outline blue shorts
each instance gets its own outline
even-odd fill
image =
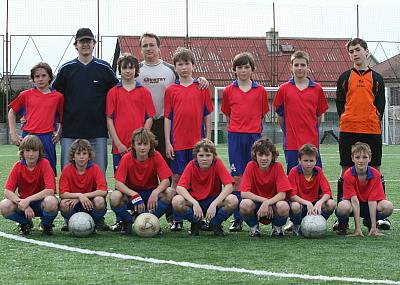
[[[228,148],[229,160],[231,171],[231,176],[239,176],[243,174],[246,166],[249,161],[251,161],[251,148],[255,141],[261,138],[261,134],[240,133],[232,132],[228,132]]]
[[[185,150],[175,151],[175,158],[172,160],[170,160],[170,166],[173,173],[181,175],[183,172],[188,163],[193,159],[193,149],[189,149]]]
[[[43,198],[42,200],[34,201],[29,204],[29,205],[32,209],[34,211],[35,217],[42,217],[43,215],[43,210],[41,206],[41,205],[43,201]]]
[[[284,150],[285,158],[287,166],[287,173],[288,175],[291,169],[299,164],[299,152],[295,150]],[[322,163],[320,154],[318,154],[317,163],[316,161],[316,166],[318,166],[322,168]]]
[[[147,209],[147,203],[149,198],[152,193],[153,190],[147,190],[137,191],[135,190],[141,197],[145,205],[146,211]],[[127,206],[129,210],[133,210],[134,209],[134,205],[130,202],[129,203],[128,201]]]
[[[113,165],[114,173],[115,173],[122,157],[125,154],[112,154],[113,161]]]
[[[22,137],[26,137],[28,135],[35,135],[39,138],[42,143],[44,148],[45,158],[49,161],[52,168],[54,172],[55,176],[57,176],[57,172],[56,167],[57,163],[56,154],[56,150],[55,145],[52,140],[53,136],[53,133],[39,134],[30,133],[23,131],[22,133]]]

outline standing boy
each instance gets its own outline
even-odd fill
[[[234,181],[226,169],[221,159],[217,157],[216,149],[213,143],[208,139],[203,139],[196,144],[193,150],[193,158],[186,167],[178,183],[177,190],[178,195],[175,196],[172,201],[175,216],[189,220],[191,223],[190,235],[199,235],[200,221],[205,218],[206,220],[210,221],[210,225],[215,235],[220,236],[224,235],[221,223],[227,219],[238,205],[238,200],[236,196],[232,194]]]
[[[61,167],[63,168],[69,161],[69,150],[72,143],[78,138],[83,138],[88,140],[91,144],[96,155],[95,161],[105,173],[107,166],[107,143],[108,133],[105,114],[106,108],[106,97],[108,90],[112,88],[118,81],[113,70],[108,63],[93,56],[93,51],[96,43],[92,31],[87,28],[81,28],[76,33],[74,45],[79,54],[77,58],[64,64],[60,69],[52,85],[53,87],[64,95],[64,116],[62,124],[61,153]]]
[[[291,201],[291,207],[290,218],[294,225],[293,230],[294,235],[298,236],[301,235],[300,225],[303,218],[307,215],[321,215],[327,220],[333,212],[336,206],[336,204],[332,197],[330,185],[321,168],[316,165],[318,157],[318,149],[313,144],[304,144],[299,150],[299,164],[291,169],[288,177],[293,189],[288,195]]]
[[[108,230],[109,228],[102,223],[107,209],[106,205],[107,185],[104,174],[99,166],[93,162],[95,155],[90,143],[84,139],[77,139],[71,144],[69,158],[70,163],[66,165],[62,171],[59,184],[59,192],[61,200],[60,205],[60,210],[67,223],[71,216],[77,212],[85,212],[91,215],[95,223],[95,228],[99,230]],[[66,231],[67,227],[62,230]]]
[[[353,63],[353,68],[343,73],[339,78],[337,82],[336,103],[337,111],[339,118],[339,141],[340,163],[342,170],[338,182],[337,197],[339,202],[343,195],[343,175],[348,168],[354,165],[351,156],[351,147],[358,141],[366,143],[370,146],[372,153],[370,165],[380,171],[382,152],[382,133],[381,122],[383,117],[385,106],[385,91],[384,82],[382,76],[371,69],[368,65],[368,47],[366,42],[359,38],[355,38],[350,41],[346,45],[350,58]],[[389,220],[381,221],[378,222],[382,229],[390,229],[390,224]],[[336,230],[337,224],[334,225]]]
[[[387,200],[384,191],[381,181],[381,175],[378,170],[367,165],[371,162],[372,153],[369,144],[358,142],[352,146],[351,153],[351,158],[354,164],[351,168],[347,169],[343,176],[343,200],[338,205],[336,213],[339,222],[337,234],[342,235],[346,235],[350,213],[354,215],[355,231],[351,236],[363,236],[360,224],[360,217],[364,218],[363,224],[369,228],[368,236],[377,236],[382,235],[377,228],[377,220],[383,220],[392,214],[393,210],[393,204]]]
[[[106,104],[107,126],[113,142],[112,150],[114,170],[115,171],[123,154],[127,153],[131,147],[131,139],[133,131],[142,127],[149,129],[151,128],[155,111],[150,92],[138,82],[134,79],[139,75],[139,66],[138,61],[132,54],[125,54],[117,60],[118,70],[122,77],[121,81],[108,92]]]
[[[273,103],[275,110],[278,115],[278,121],[282,129],[283,137],[283,146],[287,168],[287,175],[292,168],[298,164],[298,151],[302,145],[309,143],[319,147],[319,127],[323,113],[329,108],[321,86],[308,77],[309,61],[309,54],[303,51],[297,51],[291,55],[291,68],[293,75],[292,79],[280,86],[277,92]],[[318,153],[317,166],[322,167],[321,157]]]
[[[251,149],[254,142],[261,137],[264,116],[269,111],[268,100],[268,96],[263,86],[252,80],[252,75],[255,69],[255,62],[252,54],[245,52],[235,56],[233,60],[233,71],[235,74],[236,80],[224,89],[222,99],[221,110],[228,119],[228,150],[231,173],[235,180],[235,190],[234,194],[239,196],[240,180],[247,164],[251,159]],[[238,210],[234,212],[234,220],[229,230],[232,231],[240,231],[242,228],[242,221]]]
[[[4,195],[5,199],[0,202],[0,212],[5,218],[19,223],[20,231],[22,235],[29,235],[33,226],[32,219],[35,217],[40,217],[43,234],[49,235],[53,235],[53,222],[57,215],[58,211],[58,202],[55,193],[56,186],[54,173],[47,159],[43,159],[44,153],[43,145],[38,137],[34,135],[27,135],[21,142],[19,146],[19,151],[20,161],[15,163],[5,183]]]

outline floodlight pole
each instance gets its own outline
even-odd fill
[[[356,16],[357,24],[356,22],[357,26],[357,38],[359,38],[359,6],[357,3],[356,7],[357,17]]]
[[[8,29],[9,23],[9,0],[7,0],[6,3],[6,28],[5,49],[6,49],[5,56],[5,66],[6,64],[5,74],[3,74],[3,77],[5,77],[5,90],[6,108],[8,108],[9,102],[9,96],[11,87],[10,84],[10,75],[9,68],[10,70],[9,63],[9,27]],[[6,125],[6,143],[9,144],[9,126],[8,122],[7,109],[4,110]]]
[[[186,0],[186,39],[185,37],[186,43],[185,42],[186,48],[189,48],[189,42],[188,27],[188,0]]]
[[[100,23],[99,6],[100,8],[99,1],[101,0],[97,0],[97,50],[96,54],[97,52],[97,57],[100,58],[100,47],[101,43],[100,36]]]

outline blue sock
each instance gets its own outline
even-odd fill
[[[158,199],[158,202],[157,207],[154,213],[154,215],[158,217],[159,218],[171,208],[171,205],[167,203],[166,203],[160,199]]]
[[[49,212],[42,210],[42,214],[41,221],[43,225],[49,225],[49,226],[53,224],[53,222],[56,217],[58,213],[59,212]]]
[[[249,216],[242,216],[242,219],[246,222],[249,227],[252,227],[258,224],[258,221],[256,215],[251,215]]]
[[[323,210],[322,209],[321,214],[325,219],[326,220],[328,220],[330,216],[332,213],[331,213],[327,211]]]
[[[376,218],[377,222],[379,220],[383,220],[387,218],[388,217],[381,212],[378,212],[377,210]]]
[[[223,208],[222,206],[221,208],[217,209],[217,211],[215,216],[212,220],[211,218],[210,224],[215,225],[219,225],[229,217],[231,213],[226,212]]]
[[[235,209],[233,213],[234,219],[234,220],[238,220],[243,221],[244,219],[245,218],[241,216],[240,213],[239,209]]]
[[[348,224],[349,220],[349,216],[344,215],[340,215],[336,212],[338,211],[335,211],[335,214],[340,225],[341,224]]]
[[[106,213],[106,209],[98,210],[94,209],[91,211],[91,215],[95,223],[96,223],[104,217]]]
[[[290,216],[290,220],[292,221],[294,225],[300,225],[303,217],[302,216],[302,212],[300,212],[296,214],[291,214]]]
[[[288,217],[279,216],[275,215],[272,220],[272,225],[279,227],[280,227],[286,224],[287,218]]]
[[[72,209],[68,212],[62,212],[61,210],[61,214],[64,218],[67,224],[68,222],[68,221],[72,215],[76,213],[75,209]]]
[[[176,222],[182,222],[183,220],[182,215],[177,213],[178,212],[173,211],[173,221]]]
[[[178,218],[179,220],[177,221],[183,221],[181,220],[185,219],[193,223],[193,222],[197,222],[197,220],[195,220],[194,215],[193,209],[190,207],[185,211],[187,212],[182,213],[174,211],[174,219],[176,222]]]
[[[126,204],[121,205],[123,206],[117,207],[112,207],[112,209],[115,213],[116,217],[122,221],[127,222],[133,222],[133,219],[131,215],[129,214],[128,209]]]
[[[6,216],[5,217],[5,218],[16,222],[20,224],[28,224],[29,222],[30,221],[26,218],[24,213],[22,212],[15,212],[10,215]]]

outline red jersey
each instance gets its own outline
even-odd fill
[[[263,119],[265,115],[269,110],[268,97],[264,87],[258,84],[254,81],[252,81],[252,85],[250,91],[244,92],[239,88],[237,80],[236,80],[224,89],[222,98],[221,111],[229,118],[228,127],[228,132],[251,133],[261,133],[262,129]]]
[[[306,180],[300,163],[297,167],[293,167],[290,172],[288,178],[291,183],[292,187],[292,191],[289,192],[289,197],[293,197],[295,194],[301,198],[311,202],[315,202],[319,200],[322,196],[326,194],[330,196],[332,195],[330,185],[328,181],[321,168],[317,166],[315,166],[312,172],[312,179],[309,181]]]
[[[125,89],[120,81],[117,85],[110,89],[107,95],[106,106],[106,115],[113,119],[115,129],[118,137],[125,146],[129,148],[131,145],[132,134],[134,130],[144,126],[145,122],[149,117],[153,117],[156,113],[150,92],[138,82],[136,82],[136,88],[130,91]],[[112,154],[118,154],[119,152],[113,141]]]
[[[63,169],[60,177],[59,186],[59,193],[62,194],[67,192],[70,193],[88,193],[93,192],[97,190],[102,190],[107,191],[107,183],[104,175],[102,171],[98,165],[94,163],[90,163],[83,174],[78,173],[76,167],[72,163],[68,163]]]
[[[138,161],[131,152],[125,154],[122,158],[115,174],[115,179],[124,184],[129,188],[135,190],[153,190],[158,187],[160,181],[168,178],[172,176],[172,172],[163,158],[160,153],[156,151],[155,154],[144,161]]]
[[[226,169],[221,159],[217,158],[208,169],[201,169],[195,159],[189,162],[189,163],[185,168],[183,173],[179,180],[178,185],[187,189],[193,198],[197,200],[201,200],[205,199],[209,197],[217,197],[221,193],[222,189],[222,185],[233,184],[234,180],[230,175]]]
[[[261,170],[258,165],[255,161],[250,161],[247,165],[244,172],[240,185],[240,192],[250,192],[262,197],[269,199],[273,198],[278,192],[287,192],[293,189],[286,175],[280,162],[276,162],[270,166],[266,171]]]
[[[33,170],[29,170],[24,159],[15,163],[5,183],[5,189],[15,192],[18,188],[18,194],[21,199],[24,199],[42,191],[45,189],[53,189],[55,192],[56,186],[54,173],[48,160],[46,159],[39,159],[37,164]]]
[[[364,181],[359,181],[357,173],[354,166],[345,171],[343,178],[344,182],[343,187],[343,199],[352,199],[350,198],[356,195],[360,202],[376,201],[385,200],[386,198],[383,188],[381,179],[381,175],[379,171],[374,168],[368,166],[367,171],[367,179]]]
[[[43,93],[35,88],[31,88],[20,93],[17,98],[10,103],[9,106],[15,113],[23,113],[26,121],[22,127],[23,130],[29,133],[37,134],[41,134],[53,132],[55,129],[55,123],[59,123],[62,121],[64,100],[63,95],[57,91],[53,90],[49,93]]]
[[[199,88],[199,83],[195,81],[187,87],[179,84],[179,80],[174,84],[168,86],[165,92],[164,103],[164,116],[171,120],[171,143],[173,146],[175,151],[180,150],[192,149],[197,142],[202,138],[205,137],[204,121],[204,117],[213,111],[213,106],[211,101],[210,92],[208,89],[204,90]]]
[[[285,150],[297,150],[303,145],[307,143],[313,144],[318,147],[319,145],[319,137],[318,122],[317,118],[327,111],[328,105],[321,86],[317,83],[311,80],[309,82],[309,86],[303,90],[299,90],[295,84],[294,79],[281,85],[276,94],[273,103],[275,109],[278,115],[284,117],[284,125],[282,129],[284,138],[284,145],[283,146]]]

